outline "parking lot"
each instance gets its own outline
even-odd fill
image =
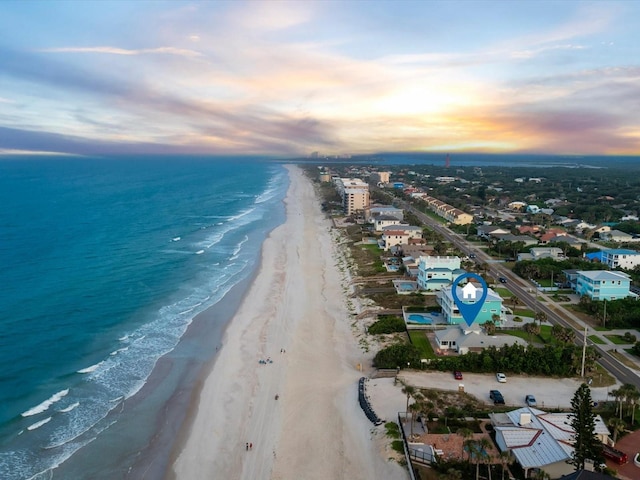
[[[506,405],[517,407],[525,406],[525,396],[532,393],[537,401],[537,408],[543,410],[547,408],[570,408],[572,399],[581,382],[576,379],[540,377],[536,377],[521,375],[507,375],[507,383],[498,383],[495,374],[475,374],[463,372],[463,380],[455,380],[452,372],[430,372],[404,371],[399,374],[399,379],[411,385],[422,388],[432,388],[448,390],[458,390],[461,384],[466,392],[489,404],[494,403],[489,398],[489,390],[499,390],[503,395]],[[609,391],[617,389],[618,385],[608,387],[591,389],[591,395],[594,402],[601,402],[607,400]]]

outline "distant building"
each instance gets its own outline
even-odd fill
[[[631,235],[621,231],[617,230],[611,230],[607,232],[600,232],[600,239],[607,241],[615,242],[619,243],[626,242],[639,241],[640,239],[636,239]]]
[[[336,186],[340,195],[341,195],[343,208],[346,215],[352,215],[359,212],[363,212],[365,208],[369,206],[370,200],[369,185],[361,180],[353,178],[339,178],[336,182]]]
[[[517,261],[528,260],[538,260],[546,258],[551,258],[555,260],[563,260],[566,258],[561,248],[555,247],[537,247],[535,248],[531,248],[529,253],[519,253],[517,257]]]
[[[450,285],[454,278],[465,273],[460,267],[462,262],[458,256],[421,256],[418,260],[418,285],[421,290],[430,291],[435,291],[440,290],[444,287]]]
[[[385,217],[392,217],[397,219],[401,221],[404,220],[404,210],[391,205],[370,205],[364,209],[365,220],[370,223],[373,223],[376,218],[384,216]]]
[[[391,172],[386,171],[388,172],[372,172],[371,175],[371,181],[377,184],[388,184],[390,181],[390,176]]]
[[[389,225],[382,229],[382,237],[380,243],[381,248],[388,252],[392,247],[403,245],[407,245],[417,240],[417,243],[422,243],[422,228],[405,224]]]

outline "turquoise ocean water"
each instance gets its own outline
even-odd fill
[[[138,158],[91,159],[83,158],[23,158],[0,160],[0,261],[2,284],[0,291],[0,478],[6,480],[36,478],[125,478],[140,459],[140,453],[154,446],[158,426],[166,423],[166,405],[186,402],[196,374],[213,355],[228,316],[208,313],[199,325],[192,319],[209,307],[221,305],[226,294],[249,280],[258,262],[261,244],[268,232],[284,220],[283,198],[289,181],[284,166],[258,159]]]

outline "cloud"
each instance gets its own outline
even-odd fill
[[[163,47],[143,49],[128,49],[106,46],[99,46],[97,47],[66,47],[42,49],[39,52],[50,53],[93,53],[119,55],[128,55],[133,56],[137,55],[158,54],[174,55],[186,57],[198,57],[202,54],[193,50],[170,47]]]

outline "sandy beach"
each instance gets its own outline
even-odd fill
[[[297,166],[289,166],[290,185],[286,200],[287,217],[285,223],[274,230],[263,244],[261,265],[244,301],[227,329],[218,357],[205,379],[199,397],[192,409],[188,432],[183,432],[184,441],[175,452],[176,459],[166,477],[184,480],[208,478],[227,479],[368,479],[373,478],[408,479],[406,469],[387,459],[385,437],[366,418],[357,402],[358,363],[369,365],[371,355],[361,352],[351,327],[342,273],[337,264],[336,244],[332,239],[330,222],[322,213],[311,183]]]

